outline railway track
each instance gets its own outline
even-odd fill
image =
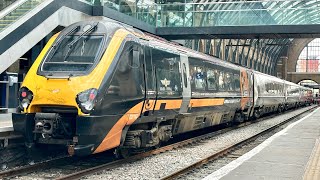
[[[275,115],[270,116],[261,118],[257,121],[252,121],[243,123],[237,126],[227,128],[199,136],[168,145],[143,153],[135,155],[125,159],[116,160],[112,159],[106,159],[107,155],[103,153],[92,156],[87,157],[83,159],[79,158],[69,157],[63,157],[28,166],[23,167],[10,170],[2,172],[0,172],[0,179],[9,179],[26,175],[32,177],[39,178],[39,171],[41,177],[50,178],[61,179],[78,179],[85,176],[104,170],[112,169],[120,166],[120,165],[136,161],[144,158],[150,156],[182,147],[187,145],[196,143],[201,141],[224,133],[233,129],[235,129],[264,120],[274,117]],[[257,135],[249,139],[244,142],[239,142],[239,143],[220,151],[219,153],[200,161],[189,167],[187,167],[176,173],[164,178],[165,179],[170,179],[176,177],[185,172],[195,167],[198,167],[211,159],[227,153],[232,149],[259,136]],[[60,173],[54,174],[51,172],[46,173],[45,171],[49,169],[53,169]],[[287,120],[280,124],[284,124],[293,119],[294,117]],[[109,156],[113,156],[110,153]],[[37,174],[33,173],[37,171]],[[282,125],[279,124],[277,127]]]
[[[242,148],[242,146],[245,146],[259,138],[259,137],[272,131],[294,120],[297,120],[297,117],[301,116],[302,114],[310,112],[316,109],[318,107],[316,106],[312,108],[295,116],[288,119],[278,124],[258,133],[246,139],[227,147],[223,149],[194,163],[188,166],[184,167],[177,171],[169,175],[162,178],[162,180],[176,179],[179,178],[184,179],[181,176],[186,174],[191,171],[193,171],[198,168],[200,168],[205,165],[209,163],[211,163],[215,160],[222,158],[230,154],[233,156],[232,152],[236,151]],[[239,157],[243,154],[237,154],[236,152],[236,157],[233,158],[235,158]]]
[[[118,166],[122,164],[129,163],[149,156],[158,154],[164,152],[190,144],[212,137],[212,136],[224,133],[234,128],[233,126],[228,128],[224,129],[211,133],[192,138],[176,143],[172,144],[153,150],[124,159],[113,161],[110,160],[109,162],[98,165],[91,168],[88,168],[73,174],[68,175],[63,177],[57,177],[57,179],[76,179],[86,175],[90,174],[106,169],[110,169]],[[27,174],[38,171],[38,172],[44,169],[52,168],[53,166],[56,170],[58,166],[64,166],[67,161],[69,167],[71,162],[72,162],[71,157],[60,157],[62,158],[53,159],[49,161],[46,161],[32,165],[18,168],[2,172],[0,172],[0,179],[8,179],[22,175]],[[99,154],[94,158],[99,160],[100,154]],[[101,157],[106,157],[105,155],[101,155]],[[92,158],[91,156],[86,159]],[[81,159],[78,160],[81,161]],[[245,125],[240,125],[243,126]],[[78,163],[81,164],[83,163]]]
[[[5,154],[5,156],[0,156],[0,170],[8,167],[7,163],[4,162],[7,162],[15,163],[17,162],[13,162],[17,159],[22,159],[22,158],[24,154],[23,150],[24,140],[22,135],[15,132],[11,129],[7,128],[9,129],[1,129],[4,131],[0,132],[0,155]]]

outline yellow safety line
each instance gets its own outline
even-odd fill
[[[305,171],[303,178],[305,180],[319,180],[320,178],[320,139],[319,137],[316,141],[316,142],[311,155],[310,157],[307,165]]]

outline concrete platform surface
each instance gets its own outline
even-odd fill
[[[0,132],[14,131],[13,130],[12,119],[11,115],[13,114],[9,113],[6,113],[8,114],[0,114]]]
[[[214,172],[205,178],[207,180],[217,179],[228,180],[248,180],[267,179],[288,180],[315,179],[320,180],[320,106],[314,111],[303,118],[291,124],[287,127],[274,135],[252,150],[218,170]]]

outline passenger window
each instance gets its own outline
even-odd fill
[[[181,76],[179,68],[180,60],[180,56],[176,54],[170,53],[162,50],[156,49],[152,49],[152,61],[154,66],[155,66],[159,95],[171,95],[169,96],[176,95],[180,95],[182,91],[181,80]]]
[[[206,84],[206,75],[204,71],[204,68],[199,66],[194,66],[191,70],[192,79],[194,83],[195,89],[198,90],[205,90]]]
[[[275,84],[276,88],[275,86],[276,92],[278,95],[280,92],[280,88],[279,84]]]
[[[224,85],[225,83],[225,89],[228,91],[234,91],[233,78],[232,74],[228,72],[226,73],[225,74],[225,80]]]
[[[240,81],[239,74],[234,74],[234,81],[235,91],[239,92],[240,90]]]
[[[218,70],[216,70],[208,69],[207,72],[207,79],[208,89],[211,90],[218,90],[218,84],[219,74]]]
[[[225,90],[225,82],[224,84],[225,78],[225,73],[222,71],[220,71],[219,76],[219,91],[221,91]]]
[[[188,86],[187,77],[187,73],[185,72],[187,72],[185,63],[183,63],[183,74],[184,78],[183,76],[184,81],[184,85],[186,89]]]
[[[274,94],[275,92],[275,84],[274,83],[270,83],[270,88],[271,94]]]

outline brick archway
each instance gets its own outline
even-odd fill
[[[320,84],[320,73],[303,73],[289,72],[288,75],[288,79],[293,82],[296,83],[298,83],[303,80],[311,80],[319,84]]]
[[[296,72],[296,68],[297,62],[302,51],[305,47],[308,44],[313,40],[315,39],[313,38],[306,38],[302,39],[298,38],[300,39],[294,39],[289,47],[288,52],[288,58],[287,65],[288,67],[287,72]]]

